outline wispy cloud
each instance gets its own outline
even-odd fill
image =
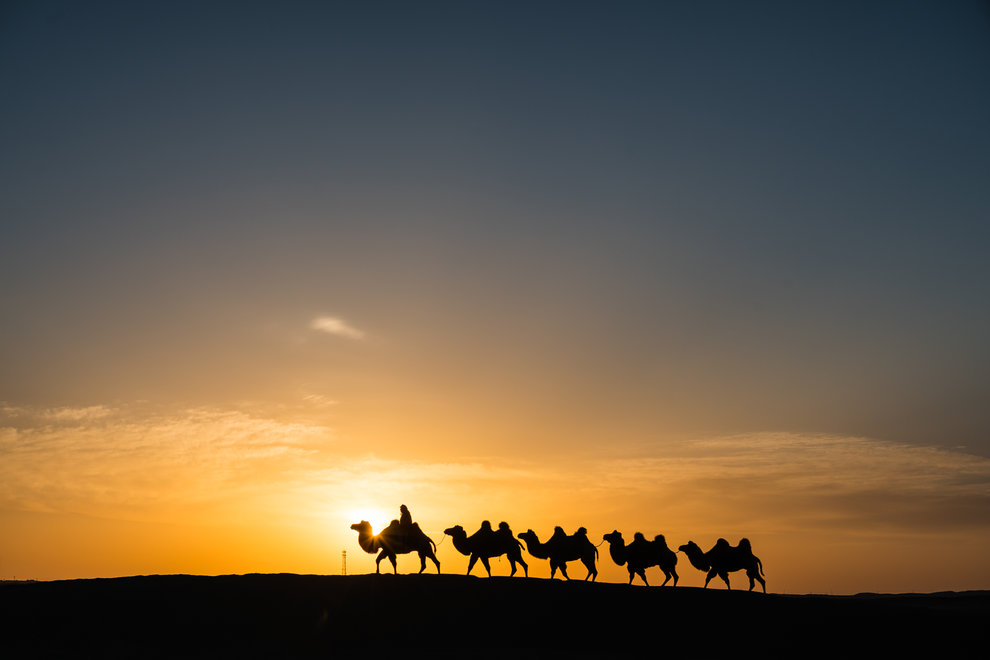
[[[779,530],[858,529],[878,533],[990,527],[990,459],[950,450],[856,437],[787,433],[763,433],[701,440],[683,444],[665,454],[603,461],[598,466],[598,488],[611,493],[620,492],[631,498],[653,502],[659,511],[687,519],[704,519],[718,525],[753,525],[754,520]]]
[[[45,411],[45,416],[53,420],[60,422],[74,422],[86,420],[94,420],[109,416],[113,411],[108,406],[96,405],[97,406],[79,407],[64,407],[56,408]]]
[[[73,409],[20,409],[20,415],[0,420],[0,505],[20,509],[128,516],[128,512],[158,510],[237,500],[279,481],[281,473],[292,468],[296,460],[333,442],[332,430],[319,425],[282,422],[237,411],[207,408],[184,409],[170,414],[148,414],[125,406],[115,409],[95,407]]]
[[[312,393],[303,396],[302,399],[308,404],[314,407],[321,408],[326,408],[338,405],[338,401],[324,395]]]
[[[217,515],[216,511],[262,511],[269,516],[326,515],[370,502],[388,511],[402,501],[418,502],[421,515],[523,517],[528,525],[552,524],[621,526],[653,521],[691,531],[808,533],[923,534],[955,530],[990,529],[990,460],[956,451],[852,437],[785,433],[769,433],[700,440],[646,449],[636,458],[601,456],[550,465],[495,457],[411,461],[376,457],[359,448],[357,454],[336,442],[332,429],[318,424],[289,422],[236,410],[201,408],[149,414],[134,407],[35,408],[6,405],[0,409],[0,507],[119,515],[150,510],[166,515]]]
[[[321,316],[312,320],[309,325],[310,329],[333,335],[355,340],[360,340],[365,338],[365,333],[349,324],[341,319],[329,316]]]

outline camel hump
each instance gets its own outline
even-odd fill
[[[751,543],[749,539],[744,537],[740,540],[738,548],[744,550],[750,554],[752,554],[752,550]]]

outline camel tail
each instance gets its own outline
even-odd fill
[[[759,572],[761,576],[765,577],[761,560],[757,557],[753,556],[756,561]]]

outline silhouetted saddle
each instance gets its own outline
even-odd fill
[[[379,533],[379,537],[383,537],[389,541],[395,543],[399,543],[408,546],[427,538],[425,534],[421,529],[417,522],[413,522],[407,525],[402,524],[399,520],[393,519],[388,526]]]

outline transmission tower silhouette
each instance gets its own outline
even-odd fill
[[[341,575],[347,575],[346,564],[346,550],[342,550],[342,556]]]

